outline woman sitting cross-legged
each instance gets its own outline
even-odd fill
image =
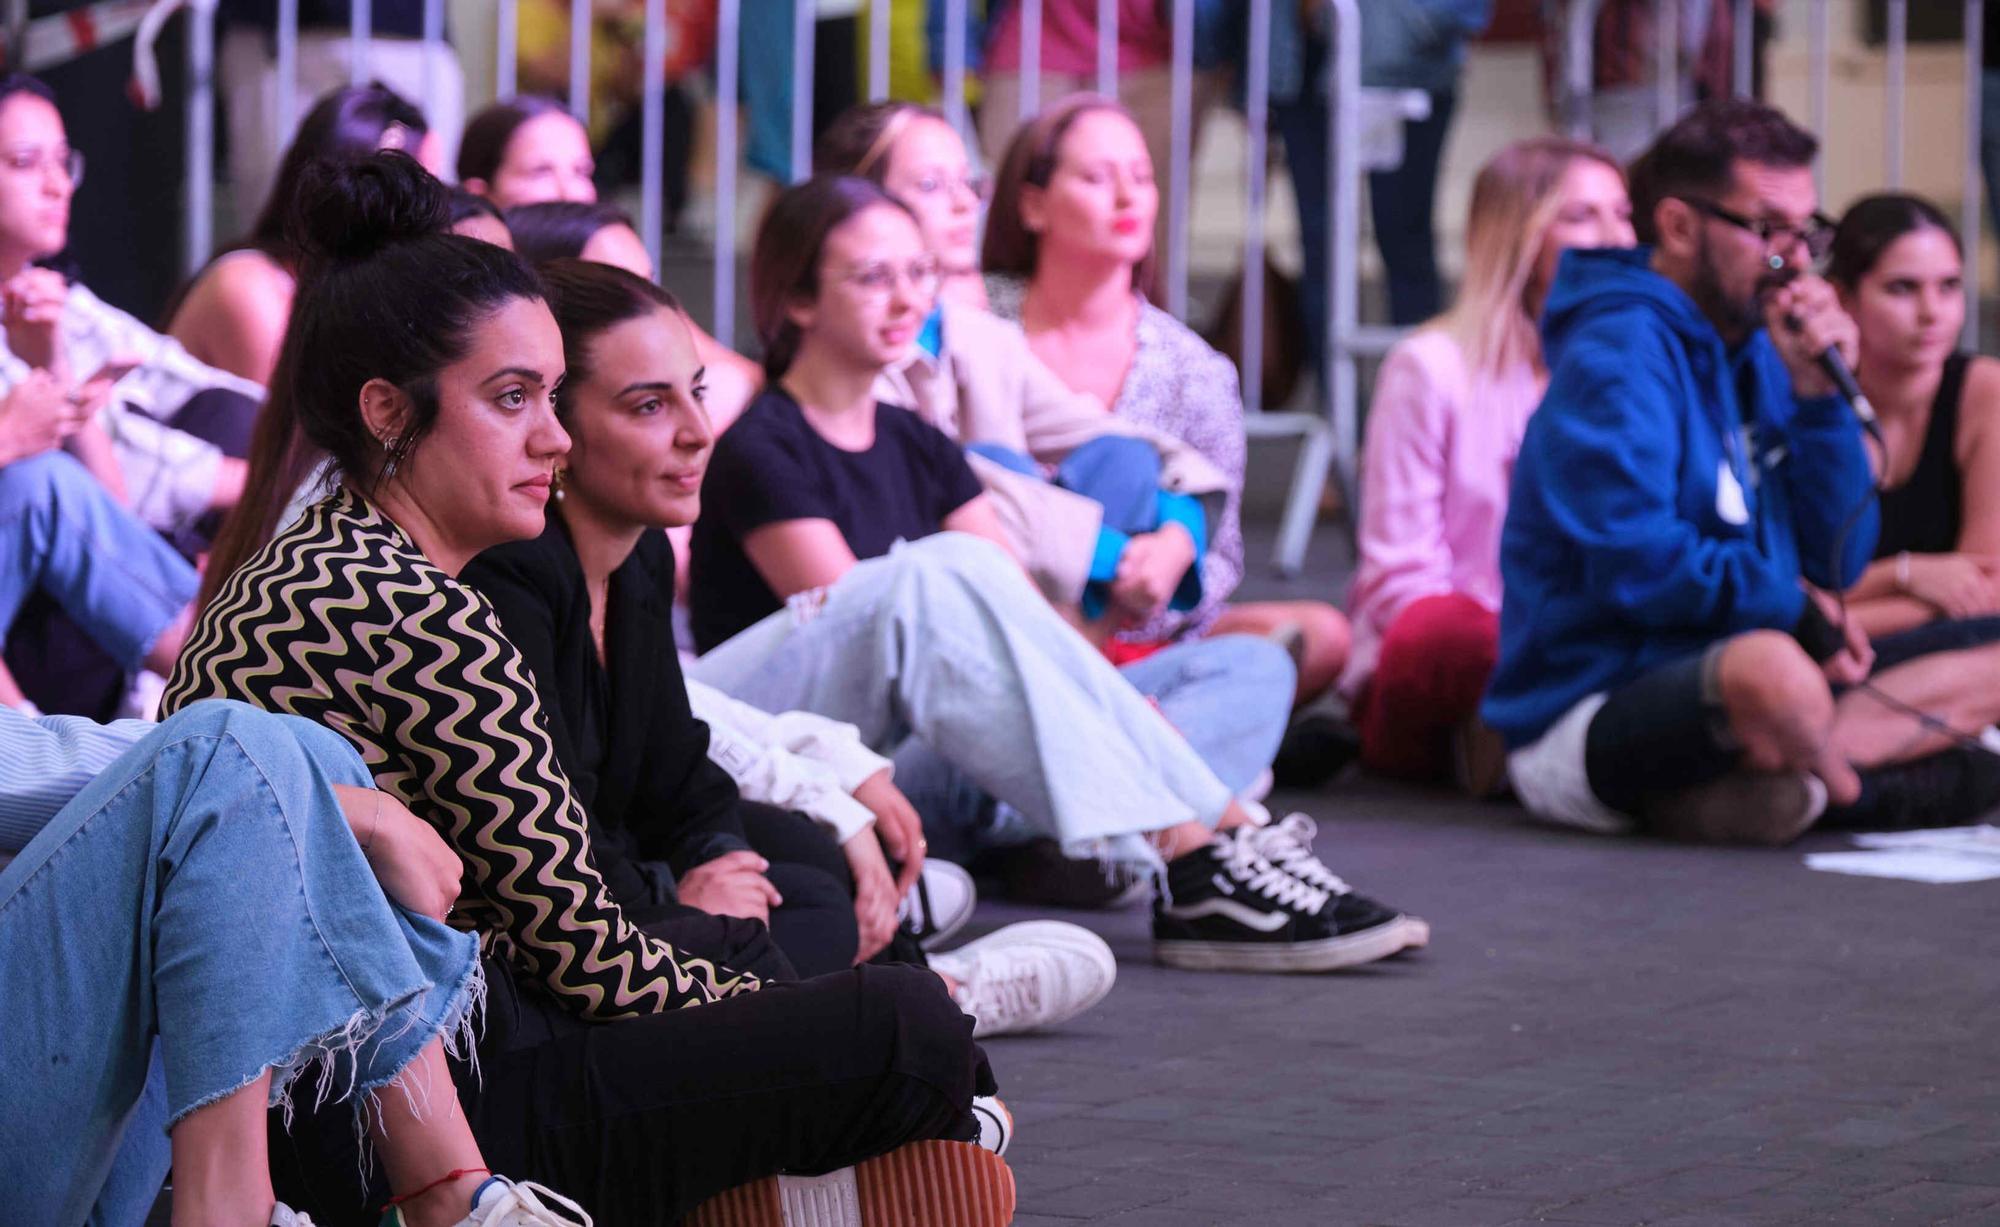
[[[767,921],[780,948],[804,975],[833,971],[870,959],[924,962],[913,937],[898,930],[897,911],[924,850],[904,846],[906,880],[899,885],[871,819],[833,836],[802,814],[741,801],[729,775],[708,756],[709,730],[691,711],[671,626],[673,553],[661,529],[693,521],[712,440],[702,406],[702,370],[678,303],[651,282],[605,264],[565,258],[540,269],[551,310],[562,332],[567,373],[556,402],[572,444],[545,530],[537,539],[492,547],[472,561],[461,578],[494,603],[504,631],[529,664],[561,763],[597,832],[597,845],[628,848],[627,855],[599,859],[628,877],[611,888],[635,915],[676,904]],[[958,980],[956,998],[978,1021],[979,1036],[1060,1022],[1100,1000],[1115,978],[1115,963],[1101,939],[1075,925],[1044,922],[1009,927],[976,943],[975,953],[938,956],[935,966]]]
[[[1592,146],[1551,136],[1515,141],[1485,164],[1475,180],[1468,219],[1465,274],[1454,306],[1391,348],[1378,374],[1363,453],[1357,568],[1350,595],[1354,649],[1342,680],[1360,736],[1361,760],[1372,771],[1401,778],[1457,781],[1474,796],[1497,789],[1505,763],[1498,737],[1477,721],[1477,709],[1498,654],[1501,587],[1499,556],[1510,474],[1529,420],[1548,383],[1536,323],[1565,249],[1632,246],[1631,206],[1621,170],[1606,152]]]
[[[1012,1178],[998,1157],[967,1143],[981,1132],[971,1101],[995,1087],[968,1020],[929,971],[871,965],[780,986],[791,970],[761,922],[699,915],[670,917],[657,931],[626,914],[600,871],[618,849],[600,845],[560,763],[527,669],[486,602],[456,576],[480,550],[542,533],[552,470],[570,447],[552,403],[564,370],[562,341],[533,273],[509,251],[444,231],[447,192],[403,155],[384,154],[330,169],[301,200],[297,239],[309,254],[274,388],[339,474],[340,487],[230,574],[200,617],[164,699],[171,711],[203,697],[229,697],[323,722],[357,745],[377,782],[447,836],[466,870],[459,916],[483,939],[490,995],[477,1076],[455,1063],[459,1098],[492,1165],[564,1188],[609,1223],[675,1223],[713,1195],[776,1173],[832,1173],[851,1199],[874,1184],[912,1221],[936,1221],[944,1203],[970,1224],[999,1223],[1012,1208]],[[339,1122],[302,1123],[288,1181],[345,1196],[341,1221],[359,1221],[369,1192],[357,1186],[351,1131]]]
[[[752,261],[751,293],[772,385],[718,441],[694,538],[692,609],[697,644],[707,649],[691,675],[768,710],[810,709],[857,725],[878,748],[915,735],[1074,852],[1167,865],[1153,923],[1159,958],[1184,967],[1317,971],[1386,957],[1421,939],[1421,925],[1352,892],[1283,828],[1260,828],[1180,736],[1040,595],[1001,544],[995,518],[957,445],[908,411],[876,404],[874,382],[912,344],[935,290],[935,266],[907,209],[863,179],[818,179],[780,194],[759,230]]]

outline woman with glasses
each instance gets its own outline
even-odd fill
[[[877,401],[876,382],[914,344],[937,287],[937,267],[908,208],[863,179],[815,179],[780,194],[759,230],[752,257],[751,296],[771,386],[716,443],[693,543],[692,615],[701,657],[691,675],[767,710],[807,710],[852,723],[878,748],[914,735],[1068,849],[1128,863],[1167,865],[1154,925],[1158,957],[1184,968],[1322,971],[1392,955],[1423,936],[1419,925],[1352,892],[1285,829],[1259,827],[1167,722],[1037,594],[1006,550],[996,514],[956,443],[911,413]]]
[[[988,312],[978,261],[978,214],[988,183],[972,171],[964,143],[938,112],[916,104],[890,101],[853,107],[830,126],[815,151],[818,172],[867,177],[910,209],[940,270],[942,290],[914,345],[877,385],[886,402],[906,406],[963,444],[1017,555],[1047,596],[1105,644],[1118,629],[1198,601],[1203,544],[1223,507],[1228,478],[1200,452],[1177,437],[1108,414],[1101,402],[1072,391],[1033,354],[1019,325]],[[1253,636],[1229,636],[1177,645],[1120,669],[1134,686],[1155,701],[1222,780],[1240,795],[1253,789],[1270,765],[1288,718],[1295,671],[1283,648]],[[919,745],[899,754],[898,770],[949,857],[973,857],[1017,899],[1074,906],[1102,906],[1125,889],[1091,865],[1067,861],[1045,841],[1008,839],[1009,822],[977,824],[968,809],[993,805]]]

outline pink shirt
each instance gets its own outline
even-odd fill
[[[1041,72],[1093,77],[1097,70],[1097,0],[1044,0],[1042,7]],[[1167,65],[1171,52],[1171,29],[1161,18],[1158,0],[1116,0],[1119,69],[1124,72]],[[988,71],[1014,73],[1020,70],[1021,4],[1015,3],[1009,6],[990,33],[986,64]]]
[[[1439,328],[1426,328],[1393,347],[1378,373],[1362,457],[1359,562],[1349,596],[1354,648],[1341,687],[1351,697],[1373,673],[1383,634],[1397,614],[1413,600],[1430,595],[1463,594],[1498,612],[1502,593],[1498,552],[1511,475],[1527,422],[1546,389],[1546,377],[1526,367],[1473,381],[1458,343]]]

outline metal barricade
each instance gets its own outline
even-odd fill
[[[1357,315],[1360,184],[1359,0],[1325,0],[1333,37],[1329,183],[1330,219],[1326,380],[1316,412],[1262,412],[1263,287],[1270,70],[1268,34],[1274,0],[1250,0],[1246,93],[1248,127],[1242,296],[1243,390],[1250,435],[1299,439],[1300,451],[1276,545],[1278,569],[1295,573],[1302,564],[1325,479],[1332,472],[1353,500],[1358,451],[1357,361],[1386,351],[1402,330],[1360,326]],[[743,0],[719,0],[717,24],[716,168],[712,330],[724,345],[734,345],[738,240],[735,227],[740,143],[739,85]],[[1172,0],[1171,153],[1167,174],[1166,307],[1184,318],[1188,305],[1194,26],[1194,0]],[[214,0],[189,0],[185,265],[198,269],[212,249]],[[666,0],[645,0],[640,231],[657,264],[662,230]],[[1563,0],[1561,123],[1576,136],[1592,134],[1593,26],[1605,0]],[[1965,185],[1961,218],[1966,236],[1980,233],[1979,141],[1984,0],[1963,0],[1965,24]],[[1909,0],[1887,0],[1885,180],[1893,187],[1903,178]],[[815,13],[809,2],[794,5],[790,175],[810,173]],[[1684,98],[1679,0],[1655,0],[1654,111],[1661,128],[1678,116]],[[951,123],[973,143],[965,107],[967,0],[949,0],[945,7],[941,105]],[[277,0],[276,60],[280,125],[287,133],[297,126],[299,0]],[[1829,122],[1829,0],[1807,0],[1811,124],[1823,134]],[[1040,110],[1042,0],[1019,0],[1021,117]],[[591,0],[570,0],[569,106],[580,119],[590,106]],[[867,94],[886,98],[890,87],[890,2],[874,0],[867,13]],[[516,91],[516,0],[494,0],[496,93],[508,97]],[[1097,0],[1096,85],[1115,97],[1119,64],[1117,0]],[[1752,87],[1752,0],[1735,0],[1731,79],[1740,93]],[[349,25],[351,80],[369,77],[373,0],[354,0]],[[444,0],[424,0],[423,27],[427,41],[444,37]],[[1978,337],[1977,278],[1968,278],[1966,340]],[[422,104],[431,104],[434,82],[427,66]],[[24,18],[19,0],[8,0],[10,19]]]

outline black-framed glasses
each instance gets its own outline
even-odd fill
[[[1831,248],[1835,233],[1835,222],[1823,213],[1815,211],[1803,226],[1788,223],[1749,217],[1708,200],[1696,197],[1679,197],[1682,201],[1697,211],[1756,236],[1762,243],[1767,253],[1774,251],[1782,240],[1794,239],[1803,244],[1813,261],[1823,258]]]

